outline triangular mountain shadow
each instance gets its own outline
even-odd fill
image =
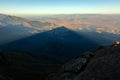
[[[61,27],[59,27],[52,30],[37,34],[30,37],[29,37],[15,41],[4,45],[0,47],[1,49],[9,51],[14,51],[14,50],[30,52],[31,54],[32,52],[34,56],[46,55],[48,56],[55,57],[62,60],[67,60],[79,54],[94,48],[98,46],[98,44],[79,34],[78,34],[75,32],[66,28],[63,26]]]

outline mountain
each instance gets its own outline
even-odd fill
[[[50,26],[51,28],[52,26],[53,25],[55,26],[55,24],[47,23],[49,22],[43,22],[31,20],[19,17],[15,16],[8,15],[0,14],[0,27],[8,26],[12,25],[13,26],[21,25],[25,27],[31,27],[36,29],[40,28],[42,29],[40,30],[45,29],[47,30],[47,27],[49,31]]]
[[[1,26],[15,25],[20,25],[25,23],[26,22],[27,24],[28,20],[26,19],[14,16],[8,15],[0,14],[0,20]]]
[[[67,60],[75,56],[80,53],[82,53],[98,46],[98,44],[79,34],[75,32],[64,27],[58,27],[60,28],[56,28],[52,30],[41,33],[38,33],[38,34],[15,41],[1,46],[0,48],[4,50],[11,51],[24,51],[28,52],[33,53],[33,55],[37,56],[44,55],[48,55],[54,57],[56,57],[61,60]],[[89,46],[86,46],[87,45]]]
[[[32,21],[24,18],[8,15],[0,14],[0,36],[1,40],[0,41],[0,45],[3,44],[14,41],[20,39],[30,36],[34,34],[38,33],[51,29],[52,26],[50,26],[54,24],[52,24],[47,22],[43,23],[39,21]]]
[[[119,64],[120,58],[120,44],[119,42],[115,42],[113,45],[109,46],[102,46],[97,49],[95,49],[91,51],[85,53],[74,58],[70,61],[64,65],[62,67],[59,72],[56,73],[58,74],[53,75],[49,75],[47,80],[119,80],[120,78],[119,73],[120,75],[120,62]]]

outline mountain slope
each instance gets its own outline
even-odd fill
[[[120,78],[119,73],[120,75],[120,45],[118,42],[116,45],[116,43],[111,46],[99,47],[99,48],[92,51],[90,51],[81,55],[78,56],[70,61],[64,65],[63,66],[58,73],[58,74],[53,76],[53,75],[48,77],[49,79],[54,80],[119,80]]]
[[[57,26],[54,24],[46,22],[34,21],[27,19],[15,16],[8,15],[0,14],[0,27],[9,26],[14,26],[21,25],[25,27],[31,27],[36,29],[37,31],[37,29],[46,30],[44,29],[48,30],[52,27]],[[55,26],[52,26],[53,25]]]
[[[3,44],[14,41],[20,39],[24,38],[25,37],[31,36],[31,35],[45,31],[51,29],[51,23],[43,22],[45,23],[43,23],[39,21],[31,21],[27,19],[19,17],[8,15],[0,14],[0,36],[1,40],[0,41],[0,45]]]
[[[9,15],[0,14],[0,22],[2,25],[2,26],[15,25],[21,25],[25,23],[23,22],[28,22],[28,20],[23,18],[18,17]]]
[[[119,80],[120,78],[119,73],[120,75],[120,45],[117,46],[109,47],[107,47],[102,49],[95,52],[94,54],[95,54],[94,58],[90,61],[84,72],[78,75],[75,80],[94,80],[92,79],[99,80]]]

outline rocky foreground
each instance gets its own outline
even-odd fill
[[[115,43],[111,46],[102,47],[102,46],[95,50],[88,52],[86,52],[86,53],[79,56],[70,61],[64,65],[62,67],[60,71],[58,72],[60,73],[54,74],[50,74],[47,80],[120,80],[120,75],[119,77],[120,73],[120,44]]]
[[[37,80],[120,80],[120,46],[120,42],[117,42],[110,46],[102,46],[98,48],[80,55],[76,57],[62,66],[59,71],[56,70],[59,70],[54,68],[56,67],[54,67],[50,68],[50,70],[47,66],[47,68],[43,68],[44,69],[48,72],[50,72],[51,73],[45,74],[43,76],[43,74],[42,67],[39,67],[41,62],[40,61],[33,58],[29,55],[25,53],[18,52],[10,53],[8,54],[1,51],[0,52],[0,80]],[[54,70],[56,71],[53,71]]]

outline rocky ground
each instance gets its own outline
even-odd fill
[[[108,46],[104,47],[102,46],[97,49],[93,50],[89,52],[87,52],[75,58],[64,65],[62,67],[58,74],[54,75],[54,76],[52,75],[51,74],[47,80],[120,80],[120,75],[119,77],[120,71],[120,45],[118,44],[113,44],[112,46]]]

